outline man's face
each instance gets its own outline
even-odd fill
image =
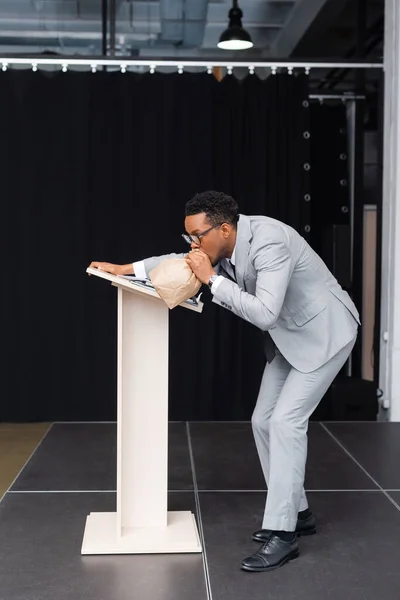
[[[224,234],[226,227],[230,228],[231,226],[224,224],[222,228],[218,226],[210,230],[203,236],[200,235],[200,244],[192,243],[191,248],[198,248],[208,255],[213,266],[214,266],[223,258],[226,251],[226,237]],[[199,213],[199,214],[186,217],[185,222],[185,229],[188,234],[195,236],[203,233],[211,228],[212,226],[206,219],[205,213]]]

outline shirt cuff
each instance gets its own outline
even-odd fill
[[[135,277],[139,279],[147,279],[147,275],[145,270],[144,261],[133,262],[133,268]]]
[[[213,295],[216,293],[218,287],[225,278],[222,276],[218,276],[211,286],[211,291]]]

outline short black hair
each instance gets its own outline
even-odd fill
[[[224,223],[228,223],[236,227],[238,220],[238,205],[232,197],[222,192],[212,191],[206,191],[195,195],[191,200],[186,203],[185,210],[185,216],[189,216],[196,215],[200,213],[205,213],[207,221],[213,226]]]

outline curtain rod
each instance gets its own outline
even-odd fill
[[[271,68],[273,73],[280,68],[286,68],[290,74],[295,68],[304,69],[307,73],[312,69],[331,69],[335,68],[358,69],[383,69],[383,63],[351,62],[290,61],[286,60],[270,61],[239,61],[201,60],[142,60],[125,58],[111,59],[98,57],[88,58],[71,58],[66,56],[61,58],[43,57],[42,55],[37,57],[18,57],[0,56],[0,62],[3,71],[13,65],[28,65],[36,72],[38,66],[43,65],[59,65],[64,71],[73,66],[88,66],[94,71],[103,66],[119,67],[123,73],[129,67],[148,67],[151,72],[155,71],[157,67],[176,67],[180,74],[187,67],[204,67],[210,72],[215,67],[225,67],[230,71],[234,68],[248,68],[251,73],[257,68]]]

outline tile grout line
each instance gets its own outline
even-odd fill
[[[73,489],[69,490],[9,490],[5,493],[12,494],[75,494],[82,493],[86,494],[97,493],[115,493],[118,491],[114,489],[100,490],[96,489],[80,490]],[[306,489],[305,493],[381,493],[381,489],[370,488],[338,489],[330,489]],[[220,493],[256,493],[263,494],[267,493],[267,489],[197,489],[198,494],[207,493],[211,493],[215,494]],[[169,489],[167,493],[193,493],[194,489]],[[400,492],[400,489],[386,489],[385,492]]]
[[[200,489],[197,491],[201,494],[202,493],[261,493],[266,494],[268,490],[266,489],[214,489]],[[330,489],[306,489],[305,492],[308,493],[341,493],[364,492],[380,492],[381,490],[372,488],[358,489]],[[396,492],[400,491],[396,489],[385,490],[387,491]],[[170,490],[171,492],[176,490]]]
[[[48,429],[44,434],[24,464],[21,468],[12,482],[8,488],[1,497],[0,500],[0,504],[4,498],[10,491],[12,487],[15,483],[38,449],[53,427],[53,423],[51,423]]]
[[[370,424],[374,423],[379,425],[382,424],[390,424],[390,421],[381,421],[361,420],[357,421],[339,420],[333,420],[331,421],[310,421],[310,424],[314,424],[316,425],[325,423],[340,424]],[[251,420],[221,420],[217,421],[205,420],[197,420],[195,421],[188,421],[188,423],[196,425],[197,424],[211,424],[215,425],[222,424],[251,424]],[[118,422],[114,420],[108,420],[104,421],[54,421],[54,424],[115,424]],[[169,423],[178,424],[185,423],[185,421],[173,420],[169,421]]]
[[[207,596],[208,600],[212,600],[212,594],[210,578],[208,566],[205,542],[202,520],[200,502],[194,459],[191,438],[189,422],[186,422],[186,428],[189,452],[192,473],[196,510],[198,519],[199,533],[202,546],[202,552],[203,564]]]
[[[375,479],[361,464],[340,441],[321,421],[320,424],[321,426],[328,434],[342,449],[354,462],[369,478],[379,489],[384,495],[396,508],[396,509],[400,511],[400,507],[397,503],[389,494]]]
[[[360,423],[363,424],[383,424],[390,423],[390,421],[383,421],[361,420],[353,421],[345,420],[334,420],[330,421],[315,421],[314,422],[322,424],[352,424],[356,424],[356,425]],[[309,421],[311,423],[314,421]]]
[[[106,424],[117,424],[117,421],[54,421],[53,425],[61,425],[65,424],[72,425],[93,424],[101,424],[99,425]]]
[[[92,493],[116,493],[118,490],[14,490],[10,490],[6,493],[11,494],[76,494],[81,493],[85,494]]]
[[[117,424],[117,421],[113,420],[108,420],[104,421],[55,421],[52,423],[56,425],[63,424],[75,425],[78,424]],[[186,421],[168,421],[168,423],[178,424],[182,423],[183,425]]]

